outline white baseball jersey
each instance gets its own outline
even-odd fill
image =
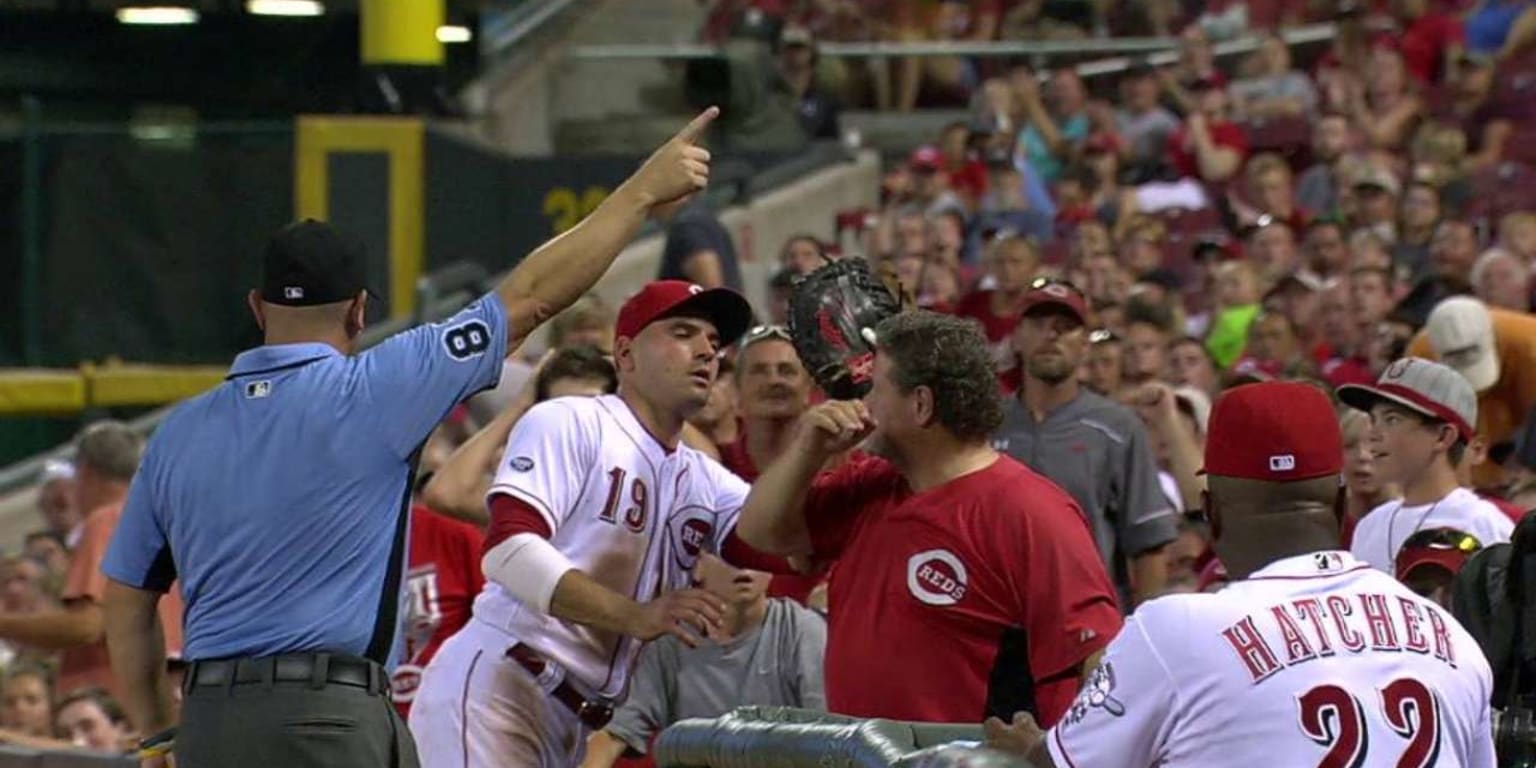
[[[663,591],[689,586],[691,571],[701,551],[719,551],[749,491],[749,485],[705,455],[682,444],[670,452],[646,431],[620,397],[563,397],[536,405],[517,422],[488,494],[507,494],[537,509],[553,533],[550,542],[580,570],[608,588],[642,603]],[[501,587],[489,581],[474,605],[474,618],[502,630],[560,665],[595,694],[617,698],[625,691],[629,669],[642,644],[637,640],[562,621],[524,605]]]
[[[1282,559],[1218,593],[1168,596],[1145,603],[1129,618],[1065,717],[1045,737],[1055,765],[1065,768],[1212,766],[1491,768],[1495,765],[1489,705],[1492,671],[1476,643],[1446,611],[1339,550]]]
[[[1360,520],[1353,534],[1350,549],[1355,558],[1389,574],[1395,574],[1396,557],[1404,542],[1418,531],[1439,528],[1454,528],[1478,538],[1484,546],[1509,541],[1514,528],[1512,520],[1494,505],[1465,488],[1458,488],[1434,504],[1404,507],[1401,500],[1390,501],[1377,507]]]

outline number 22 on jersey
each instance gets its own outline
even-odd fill
[[[1343,688],[1330,683],[1314,687],[1298,697],[1299,725],[1306,737],[1328,749],[1317,768],[1359,768],[1365,764],[1369,750],[1389,746],[1369,744],[1364,708],[1360,700]],[[1396,763],[1397,768],[1425,768],[1435,765],[1441,742],[1439,704],[1433,693],[1421,681],[1405,678],[1394,681],[1378,691],[1379,703],[1388,726],[1408,742]]]

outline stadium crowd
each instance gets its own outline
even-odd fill
[[[1282,0],[1208,3],[1199,14],[1171,2],[872,2],[721,0],[702,35],[718,41],[743,22],[773,17],[784,49],[813,50],[817,40],[1070,39],[1113,34],[1179,34],[1179,62],[1167,69],[1136,63],[1108,91],[1091,89],[1075,71],[954,58],[902,59],[835,72],[833,102],[896,109],[964,105],[972,114],[885,167],[878,209],[839,212],[835,239],[801,235],[784,242],[762,322],[729,349],[705,407],[692,418],[683,439],[749,482],[786,454],[818,393],[784,327],[794,279],[838,259],[862,255],[898,289],[906,306],[973,320],[986,338],[990,375],[1007,400],[990,443],[1062,488],[1081,510],[1122,611],[1164,594],[1221,589],[1226,579],[1202,508],[1204,433],[1214,402],[1234,386],[1281,379],[1310,382],[1339,397],[1348,509],[1340,547],[1446,604],[1457,568],[1479,549],[1505,541],[1536,500],[1536,282],[1535,113],[1528,111],[1536,64],[1524,54],[1536,24],[1530,5],[1492,0],[1462,6],[1419,0],[1319,9]],[[50,465],[39,489],[40,528],[4,566],[0,600],[0,742],[123,752],[137,740],[114,697],[102,632],[100,564],[143,445],[124,425],[102,421],[80,433],[74,463]],[[549,398],[613,393],[616,308],[591,295],[552,320],[539,354],[509,358],[499,386],[455,411],[423,448],[413,510],[405,652],[393,681],[396,705],[408,711],[421,671],[439,645],[466,622],[485,581],[480,569],[486,491],[509,434],[526,411]],[[590,742],[587,765],[608,765],[680,718],[715,715],[743,702],[824,708],[821,651],[826,639],[828,563],[764,562],[772,577],[709,558],[699,581],[731,602],[734,612],[716,647],[690,650],[667,638],[644,651],[630,700]],[[707,211],[690,209],[671,221],[662,276],[741,287],[730,236]],[[1241,30],[1325,18],[1340,24],[1330,48],[1304,69],[1275,33],[1235,69],[1219,66],[1211,45]],[[1441,361],[1456,378],[1393,400],[1357,387],[1402,377],[1406,357]],[[768,659],[774,680],[723,691],[736,668]],[[177,601],[164,601],[164,627],[179,628]],[[171,631],[165,639],[174,672],[180,638]],[[811,80],[801,79],[801,98],[818,97]]]

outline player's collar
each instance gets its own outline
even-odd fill
[[[1285,558],[1272,563],[1249,576],[1247,580],[1291,580],[1329,577],[1364,569],[1371,567],[1355,559],[1349,552],[1340,550],[1330,550]]]
[[[227,378],[294,367],[326,357],[339,356],[340,352],[330,345],[321,343],[296,343],[290,344],[267,345],[251,349],[240,354],[233,363]]]

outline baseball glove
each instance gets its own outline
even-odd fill
[[[901,304],[885,284],[871,273],[868,263],[862,259],[845,259],[830,263],[802,277],[793,284],[789,301],[789,331],[800,359],[822,390],[833,399],[858,399],[868,392],[875,348],[873,330],[880,321],[899,312]]]

